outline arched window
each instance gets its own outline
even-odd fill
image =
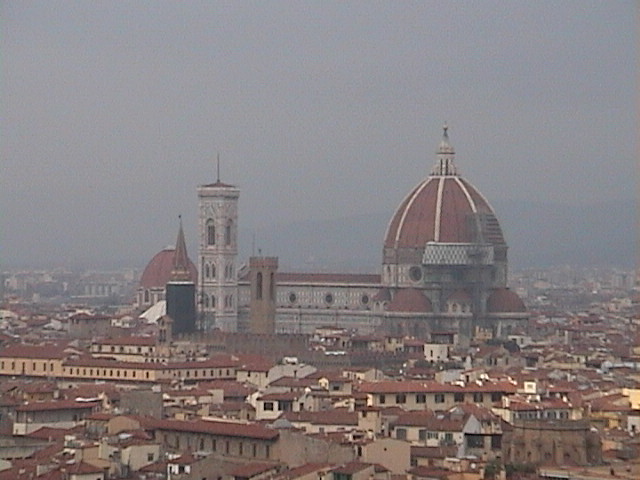
[[[206,224],[207,230],[207,245],[215,245],[215,227],[214,223],[212,219],[208,219]]]
[[[270,281],[269,285],[270,299],[271,301],[275,301],[275,274],[272,272],[270,275]]]
[[[216,268],[215,264],[211,264],[211,278],[216,278]]]
[[[204,273],[205,278],[209,278],[210,276],[210,269],[209,264],[205,264],[205,275]]]
[[[263,277],[262,272],[258,272],[257,274],[256,283],[256,297],[258,300],[262,300],[263,296],[263,291],[262,293],[263,285]]]
[[[146,289],[144,291],[144,303],[149,303],[150,300],[150,296],[149,291],[150,290]]]
[[[216,297],[213,295],[211,295],[210,299],[211,307],[215,309],[216,307]]]
[[[208,308],[209,306],[209,299],[208,295],[204,294],[203,295],[203,303],[205,308]]]
[[[225,243],[226,245],[230,245],[231,243],[232,229],[232,224],[233,224],[232,220],[229,220],[226,225],[225,230]]]

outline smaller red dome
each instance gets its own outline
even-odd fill
[[[400,289],[395,295],[393,299],[388,306],[387,311],[407,313],[425,313],[432,312],[433,308],[431,302],[423,293],[416,289],[409,288],[407,289]]]
[[[140,280],[140,287],[145,288],[163,287],[168,283],[171,278],[171,273],[174,267],[175,248],[167,248],[156,254],[148,264],[144,270]],[[197,268],[189,258],[189,266],[190,280],[197,283]]]
[[[375,302],[389,302],[391,299],[391,293],[389,289],[387,288],[382,288],[371,298]]]
[[[521,298],[514,292],[507,288],[500,288],[493,291],[487,300],[487,311],[490,313],[501,313],[522,312],[526,312],[527,310]]]

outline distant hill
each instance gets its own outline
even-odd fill
[[[511,268],[541,267],[564,264],[578,266],[618,266],[624,268],[633,268],[636,258],[634,249],[637,245],[637,206],[635,200],[630,199],[579,206],[572,206],[550,203],[533,203],[516,200],[492,202],[510,247],[509,255]],[[381,262],[382,244],[388,221],[393,212],[360,215],[321,221],[300,221],[255,232],[255,248],[261,250],[264,255],[280,256],[281,270],[329,271],[378,271]],[[246,259],[251,253],[251,246],[245,241],[241,248],[241,258]],[[254,238],[254,232],[242,231],[241,236],[244,240]]]

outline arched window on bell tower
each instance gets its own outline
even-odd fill
[[[215,245],[215,227],[214,223],[212,219],[208,219],[206,224],[207,240],[207,245]]]
[[[224,234],[225,240],[225,244],[227,245],[231,245],[233,220],[229,220],[228,221],[225,227],[225,236]]]
[[[271,301],[275,301],[276,300],[275,295],[275,275],[273,272],[270,274],[269,287],[269,296]]]

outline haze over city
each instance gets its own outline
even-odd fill
[[[221,180],[239,186],[241,243],[248,252],[252,241],[273,255],[306,248],[273,241],[273,233],[297,222],[328,221],[349,226],[348,217],[379,225],[379,237],[361,240],[378,256],[386,223],[407,191],[431,171],[444,120],[448,122],[458,168],[497,207],[517,265],[522,243],[545,244],[566,226],[549,218],[564,208],[561,219],[592,210],[597,218],[568,223],[565,238],[588,238],[600,235],[626,254],[609,260],[624,263],[635,242],[634,213],[637,159],[637,3],[569,1],[513,2],[231,2],[5,2],[0,6],[4,23],[2,38],[3,167],[0,200],[3,206],[0,251],[3,266],[141,265],[176,236],[178,214],[182,215],[190,251],[195,256],[197,207],[196,186],[216,180],[216,154],[220,154]],[[346,229],[328,247],[360,241],[359,232]],[[607,217],[611,217],[612,233],[600,229]],[[546,263],[563,262],[556,251]],[[545,260],[543,252],[530,262]],[[527,208],[536,215],[524,219]]]

